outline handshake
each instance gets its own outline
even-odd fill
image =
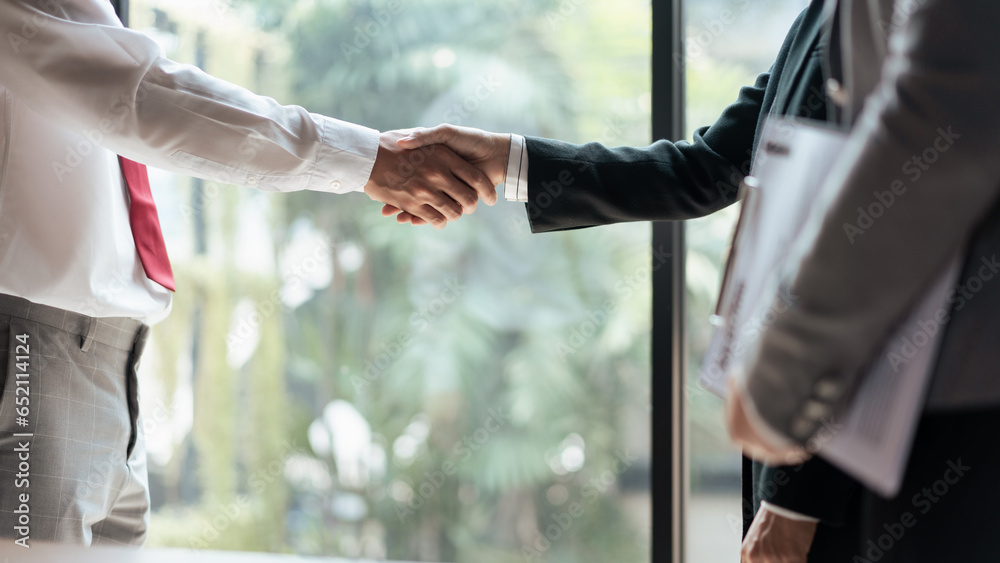
[[[510,145],[510,136],[450,125],[440,125],[434,128],[391,131],[381,134],[377,156],[370,178],[364,189],[369,198],[385,204],[382,210],[384,216],[397,216],[397,222],[418,225],[430,224],[442,230],[449,221],[455,221],[463,215],[473,213],[480,199],[492,207],[497,201],[496,187],[504,181]]]

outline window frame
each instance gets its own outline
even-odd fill
[[[684,387],[684,368],[686,361],[685,322],[685,230],[682,221],[653,222],[652,247],[658,252],[662,249],[670,253],[670,259],[662,264],[654,263],[652,269],[651,423],[652,453],[651,489],[652,501],[651,560],[683,563],[685,556],[685,512],[689,486],[688,482],[687,423]],[[676,140],[684,137],[684,92],[683,21],[682,0],[652,0],[652,135],[654,139]],[[670,374],[659,378],[657,374]]]

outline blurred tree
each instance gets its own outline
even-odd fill
[[[648,471],[649,275],[648,226],[638,225],[530,237],[523,206],[502,202],[449,226],[444,232],[398,226],[382,218],[367,197],[298,193],[273,198],[270,228],[279,275],[233,276],[234,262],[192,262],[211,308],[206,314],[192,434],[199,465],[197,503],[187,509],[160,511],[153,529],[157,543],[190,546],[192,536],[211,547],[444,561],[648,561],[643,515],[630,514],[622,500],[631,481],[644,497]],[[254,75],[265,89],[290,89],[293,102],[328,115],[382,129],[447,122],[568,139],[598,138],[611,145],[648,143],[648,6],[610,1],[512,0],[484,3],[458,1],[299,1],[245,0],[228,4],[226,13],[283,40],[285,48],[252,50]],[[232,368],[223,338],[246,316],[231,312],[246,298],[259,311],[276,296],[284,314],[267,316],[248,362]],[[241,239],[237,222],[210,203],[214,224],[232,257]],[[235,213],[261,194],[240,194],[235,201],[217,200]],[[212,521],[234,503],[241,509],[222,529]],[[283,441],[309,447],[306,453],[283,450]],[[265,487],[253,486],[262,475],[277,480]],[[171,321],[186,325],[183,305]],[[216,63],[242,54],[220,51]]]

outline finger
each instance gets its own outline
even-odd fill
[[[439,156],[443,165],[449,169],[443,172],[445,179],[442,189],[454,200],[462,204],[463,212],[467,214],[473,213],[480,198],[492,205],[496,200],[496,189],[486,176],[477,168],[466,161],[447,147],[442,147]]]
[[[419,128],[412,131],[407,136],[402,138],[397,141],[398,146],[405,149],[416,149],[425,146],[435,144],[444,144],[453,137],[454,129],[446,125],[440,125],[433,128]]]
[[[497,201],[497,196],[496,187],[480,169],[470,164],[456,154],[457,159],[452,162],[452,174],[476,191],[478,198],[488,205],[493,206]]]
[[[446,217],[429,205],[422,205],[417,209],[410,213],[417,219],[423,221],[423,224],[430,224],[437,229],[443,229],[448,221]]]
[[[449,198],[457,203],[461,206],[461,214],[466,215],[474,213],[478,205],[479,199],[479,194],[475,189],[469,186],[466,182],[454,175],[453,171],[445,171],[444,174],[445,179],[441,188],[443,193]]]
[[[382,215],[386,217],[392,216],[402,212],[402,210],[394,206],[389,204],[385,204],[381,210]]]
[[[425,221],[419,217],[415,217],[407,213],[403,213],[400,215],[409,215],[408,219],[409,219],[411,225],[419,226],[422,225],[426,225],[428,221]]]
[[[449,221],[457,220],[462,216],[464,207],[449,195],[454,192],[467,201],[471,198],[467,195],[463,196],[462,190],[467,191],[471,190],[448,173],[447,177],[442,176],[438,182],[443,182],[444,186],[439,189],[433,189],[425,187],[417,187],[410,190],[411,196],[417,201],[432,208]],[[429,219],[421,213],[414,214]]]
[[[419,214],[414,215],[429,222],[434,229],[442,230],[448,225],[448,219],[432,206],[428,205],[421,206]],[[433,219],[427,219],[432,213],[435,218]]]
[[[741,554],[740,563],[755,563],[756,559],[756,550],[758,538],[753,535],[757,532],[750,531],[741,549],[740,556]]]
[[[406,212],[402,212],[397,216],[397,220],[401,223],[409,223],[415,226],[419,226],[426,225],[427,221],[414,216]]]

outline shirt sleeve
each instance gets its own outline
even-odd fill
[[[528,158],[525,137],[512,133],[510,143],[507,169],[504,184],[504,194],[507,201],[522,202],[528,202]]]
[[[798,513],[788,509],[783,508],[766,501],[761,501],[761,509],[782,517],[792,520],[798,521],[818,523],[820,519]]]
[[[167,60],[156,43],[144,34],[122,27],[108,2],[97,0],[0,0],[0,83],[29,108],[77,132],[95,144],[142,163],[178,173],[270,191],[310,190],[339,193],[364,190],[378,150],[378,131],[311,113],[300,107],[288,106],[211,76],[197,68]]]

